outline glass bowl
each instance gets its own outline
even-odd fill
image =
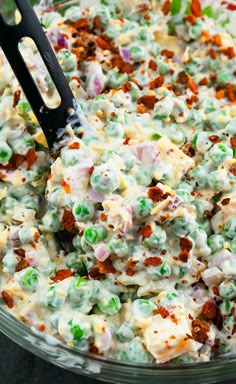
[[[101,380],[114,383],[131,384],[164,384],[184,384],[209,384],[231,379],[236,378],[236,354],[222,356],[209,362],[196,363],[174,364],[171,363],[159,365],[122,362],[113,359],[109,359],[87,353],[83,353],[70,348],[63,344],[58,340],[50,336],[44,335],[37,330],[26,326],[15,318],[0,304],[0,331],[22,347],[40,357],[60,367],[81,375],[84,375]],[[54,4],[65,7],[77,1],[53,1]],[[39,3],[47,5],[50,1],[44,0]],[[32,5],[40,2],[35,0],[31,0]],[[15,3],[11,0],[8,3]]]

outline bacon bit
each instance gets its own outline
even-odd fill
[[[182,250],[185,250],[190,251],[192,249],[193,245],[192,241],[185,237],[181,237],[179,241],[180,241],[180,246]]]
[[[213,321],[214,321],[214,323],[218,329],[218,330],[222,330],[223,326],[223,319],[219,308],[217,306],[216,311],[216,316]]]
[[[14,302],[12,294],[9,293],[5,290],[4,289],[1,293],[2,297],[2,299],[4,302],[8,307],[9,308],[13,308],[14,306]]]
[[[189,313],[188,318],[191,320],[193,320],[193,316]]]
[[[113,68],[117,67],[120,71],[121,73],[125,73],[129,74],[133,72],[136,69],[135,66],[132,65],[127,62],[125,62],[119,54],[117,54],[112,57],[111,62],[112,68]]]
[[[228,98],[231,102],[234,102],[236,99],[236,95],[233,88],[232,84],[228,83],[226,86],[226,94]]]
[[[213,60],[215,60],[217,57],[215,50],[212,48],[211,47],[208,51],[208,53]]]
[[[188,76],[186,72],[184,71],[182,71],[178,73],[177,80],[178,83],[183,84],[183,85],[188,83]]]
[[[73,150],[74,149],[79,149],[80,147],[80,143],[79,142],[75,142],[71,144],[68,146],[68,148]]]
[[[209,219],[211,219],[213,217],[213,213],[209,210],[205,210],[204,212],[204,216]]]
[[[125,270],[127,271],[125,272],[127,276],[133,276],[135,274],[135,270],[131,267],[129,267]]]
[[[161,54],[167,58],[173,58],[174,54],[174,52],[167,49],[163,49],[161,52]]]
[[[150,187],[147,194],[150,199],[154,201],[152,202],[159,202],[164,200],[171,194],[167,193],[163,193],[163,191],[158,187]]]
[[[157,256],[155,257],[148,257],[148,258],[144,260],[144,265],[147,266],[160,266],[163,262],[161,258]]]
[[[69,184],[67,184],[64,180],[61,184],[62,187],[66,194],[70,194],[71,192],[71,188]]]
[[[71,211],[69,211],[64,208],[62,219],[62,224],[65,230],[66,230],[71,233],[72,232],[73,232],[75,225],[75,219]]]
[[[127,93],[128,92],[132,90],[132,84],[129,82],[124,83],[122,84],[122,88],[123,92]]]
[[[141,13],[146,12],[149,8],[150,7],[146,4],[140,4],[138,7],[137,12]]]
[[[152,312],[153,315],[155,315],[159,314],[159,309],[154,309]]]
[[[202,314],[208,319],[214,319],[216,316],[217,312],[217,308],[216,304],[210,301],[206,301],[203,306],[202,310]]]
[[[148,64],[149,69],[154,70],[152,71],[156,71],[158,67],[157,66],[156,62],[152,59],[149,61],[149,66]]]
[[[188,81],[188,85],[190,89],[193,93],[197,93],[197,87],[192,77],[190,76],[189,75]]]
[[[201,40],[203,43],[208,42],[211,40],[211,36],[207,31],[203,31],[201,36]]]
[[[81,18],[83,19],[79,19],[74,25],[74,28],[78,30],[79,29],[85,29],[89,26],[89,22],[88,19],[84,18]]]
[[[221,202],[222,205],[224,206],[229,204],[230,200],[230,198],[224,198]]]
[[[168,15],[171,9],[171,4],[170,0],[166,0],[164,4],[163,3],[162,11],[165,16]]]
[[[112,46],[109,42],[105,41],[102,37],[98,36],[96,40],[97,44],[101,49],[105,50],[109,50],[111,51],[113,47]]]
[[[109,257],[103,262],[98,261],[100,260],[96,260],[98,269],[101,274],[112,273],[113,275],[116,271],[112,263],[112,261],[110,257]]]
[[[26,253],[24,249],[20,248],[16,249],[14,249],[14,253],[18,255],[23,258],[25,257],[25,253]]]
[[[21,259],[16,266],[16,272],[20,271],[28,267],[29,265],[29,264],[25,259]]]
[[[89,352],[93,354],[99,355],[99,350],[96,344],[92,343],[89,345]]]
[[[40,236],[39,232],[35,232],[34,237],[34,242],[37,243],[38,243]]]
[[[0,172],[0,179],[3,179],[7,177],[6,174],[4,174]]]
[[[14,109],[17,105],[20,99],[21,94],[21,90],[16,90],[14,93],[13,98],[13,102],[12,106]]]
[[[137,100],[137,104],[142,104],[148,108],[153,110],[156,102],[158,101],[157,97],[155,96],[154,96],[145,95],[141,97]]]
[[[158,77],[154,79],[151,81],[150,82],[150,90],[153,90],[160,87],[164,84],[164,77],[162,76],[158,76]]]
[[[234,335],[236,332],[236,324],[234,324],[231,335]]]
[[[123,145],[128,145],[130,140],[132,140],[128,137],[127,136],[123,142]]]
[[[45,330],[45,325],[44,324],[40,324],[38,328],[38,329],[40,332],[44,332]]]
[[[161,252],[161,255],[166,255],[167,251],[167,249],[163,249]]]
[[[137,108],[137,112],[143,114],[147,112],[147,111],[146,107],[142,105],[138,105]]]
[[[88,171],[88,174],[91,175],[93,173],[94,167],[95,166],[91,166]]]
[[[102,29],[101,28],[101,20],[100,15],[99,17],[98,15],[94,17],[93,22],[93,29],[98,30]]]
[[[34,148],[30,148],[26,155],[27,169],[27,170],[31,170],[31,169],[33,165],[36,161],[38,157]]]
[[[183,249],[178,256],[178,259],[181,261],[186,263],[188,260],[189,256],[189,252],[185,249]]]
[[[226,47],[228,48],[224,48],[221,50],[223,54],[227,56],[229,58],[227,59],[232,59],[236,56],[235,55],[234,47]]]
[[[220,47],[221,45],[222,47],[222,42],[221,35],[219,34],[217,34],[213,36],[213,40],[215,44],[216,45]]]
[[[153,232],[151,227],[150,225],[146,225],[146,226],[142,228],[138,231],[140,235],[144,236],[143,237],[143,238],[147,238],[151,236]]]
[[[220,140],[219,136],[215,135],[211,135],[209,138],[210,141],[214,143],[218,143]]]
[[[73,272],[69,269],[62,269],[57,271],[56,271],[55,275],[50,279],[54,281],[54,282],[58,282],[66,279],[70,277],[74,276],[75,273]]]
[[[164,319],[169,316],[169,312],[165,307],[161,306],[160,305],[159,312],[162,318],[164,318]]]
[[[89,271],[89,275],[92,279],[99,280],[100,280],[102,276],[100,272],[99,271],[98,267],[94,266],[96,267],[92,267]]]
[[[216,296],[220,295],[219,294],[219,287],[217,286],[213,286],[213,291]]]
[[[236,11],[236,5],[231,3],[225,2],[227,1],[222,1],[221,4],[224,5],[226,4],[227,5],[226,8],[227,9],[231,11]]]
[[[195,17],[201,17],[202,15],[202,10],[201,5],[199,0],[192,0],[190,5],[190,9],[192,13]]]
[[[236,137],[231,137],[230,139],[230,143],[232,148],[236,148]]]
[[[196,23],[196,17],[192,14],[188,14],[190,15],[185,16],[183,20],[186,22],[190,23],[191,25],[195,25]]]
[[[184,153],[188,156],[192,158],[195,154],[195,150],[194,149],[191,145],[191,144],[186,143],[182,149],[183,153]]]
[[[199,100],[197,96],[196,95],[192,95],[191,98],[187,98],[186,101],[187,103],[191,105],[195,102],[198,102]]]
[[[100,216],[102,222],[106,222],[108,217],[103,211]]]
[[[198,319],[196,319],[192,321],[192,336],[194,340],[201,343],[205,343],[209,338],[207,334],[210,330],[210,326],[205,322]]]
[[[217,91],[215,95],[216,99],[220,100],[220,99],[224,98],[225,94],[224,90],[222,89],[218,91]]]

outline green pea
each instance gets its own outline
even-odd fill
[[[179,189],[176,190],[177,195],[181,197],[182,198],[184,203],[187,204],[191,204],[191,196],[189,192]]]
[[[36,266],[36,270],[41,274],[46,277],[50,277],[54,275],[56,271],[56,265],[52,260],[48,260],[46,264],[42,265],[38,265]]]
[[[193,39],[197,39],[201,36],[202,30],[202,23],[201,25],[198,21],[196,24],[189,27],[189,36]]]
[[[61,228],[61,223],[59,217],[58,211],[56,209],[52,209],[48,211],[47,211],[45,215],[43,216],[42,221],[43,226],[45,231],[50,233],[54,233],[59,231]]]
[[[219,234],[214,234],[216,235],[212,235],[208,238],[207,242],[212,251],[212,252],[216,252],[222,249],[223,249],[224,243],[225,241],[223,236]]]
[[[117,237],[113,237],[109,243],[108,246],[112,253],[116,254],[119,257],[124,257],[128,255],[130,251],[129,245],[128,244],[126,240],[122,238],[121,239]]]
[[[81,251],[82,247],[81,249],[81,236],[78,234],[76,234],[73,238],[72,243],[75,249],[79,251]]]
[[[232,305],[230,301],[226,299],[222,301],[223,302],[219,304],[220,311],[222,315],[222,316],[226,316],[230,314],[232,309]]]
[[[163,261],[161,265],[157,267],[152,267],[148,268],[147,272],[151,275],[157,276],[159,278],[165,278],[170,277],[171,273],[171,268],[169,264],[165,261]]]
[[[136,363],[149,363],[149,364],[153,362],[153,358],[151,354],[144,348],[143,344],[140,339],[136,337],[136,338],[131,341],[128,345],[128,347],[126,351],[127,355],[129,361]]]
[[[91,176],[91,180],[90,181],[92,186],[94,190],[100,193],[110,193],[115,191],[119,186],[119,179],[117,174],[114,170],[108,169],[107,170],[106,165],[101,165],[96,167],[95,167]]]
[[[174,106],[172,98],[168,96],[165,97],[165,98],[155,103],[154,109],[154,113],[155,117],[162,119],[169,117],[172,114]]]
[[[24,116],[26,116],[31,109],[30,104],[25,100],[20,100],[18,104],[18,109],[19,107],[20,113]]]
[[[186,72],[192,76],[194,76],[199,70],[199,63],[196,61],[189,61],[185,66],[185,68]]]
[[[90,285],[88,281],[87,282],[84,278],[78,277],[77,277],[71,280],[68,292],[68,298],[71,303],[76,304],[81,304],[84,302],[88,302],[90,299],[92,294],[92,290]]]
[[[109,122],[105,129],[105,135],[108,137],[115,138],[113,137],[119,138],[123,138],[124,134],[124,128],[121,123],[115,122]]]
[[[64,148],[61,153],[61,157],[62,163],[66,166],[73,166],[77,164],[81,161],[82,157],[82,154],[80,150],[78,149],[72,149]]]
[[[222,298],[227,299],[232,299],[236,297],[236,286],[234,281],[230,281],[226,280],[219,285],[219,293]]]
[[[141,28],[138,34],[137,38],[142,41],[147,41],[150,37],[150,33],[148,28],[146,27],[142,27],[144,28]]]
[[[118,340],[118,341],[123,343],[129,341],[131,341],[134,337],[134,333],[132,329],[131,323],[129,321],[125,321],[119,328],[116,332],[116,336]]]
[[[230,242],[230,248],[231,252],[236,253],[236,237],[234,237]]]
[[[150,214],[154,207],[154,204],[152,200],[144,196],[142,196],[137,198],[134,204],[134,212],[136,217],[139,218],[144,218],[150,215]]]
[[[226,133],[228,133],[233,136],[235,136],[236,134],[236,118],[234,118],[230,120],[227,124],[225,128]]]
[[[31,195],[27,195],[21,198],[21,202],[25,208],[34,210],[34,211],[38,212],[40,207],[39,204],[39,199],[38,195],[33,194]]]
[[[14,275],[16,267],[19,262],[21,258],[17,254],[10,250],[5,254],[5,255],[2,260],[3,273],[4,272],[9,273]]]
[[[156,226],[155,230],[151,235],[151,236],[145,239],[145,245],[152,248],[158,248],[163,245],[166,241],[167,238],[165,230],[160,227],[161,226]]]
[[[74,342],[75,341],[80,341],[84,334],[83,330],[81,329],[79,325],[72,325],[72,321],[67,324],[71,325],[70,331],[72,334]]]
[[[145,167],[140,166],[138,167],[137,167],[134,173],[134,178],[135,176],[136,181],[138,184],[143,186],[146,187],[151,184],[152,178],[151,169],[149,169]]]
[[[36,291],[36,290],[38,283],[38,273],[35,268],[28,267],[23,270],[19,272],[16,273],[15,276],[16,279],[22,287],[22,288],[32,292]]]
[[[183,237],[189,234],[191,230],[189,219],[186,217],[180,217],[173,219],[170,224],[171,226],[171,230],[174,235],[179,237]]]
[[[10,146],[5,142],[1,140],[0,143],[0,164],[4,165],[3,166],[8,164],[9,161],[13,154],[13,152]]]
[[[120,310],[121,306],[120,300],[118,296],[109,292],[105,290],[104,289],[101,293],[101,296],[97,304],[100,311],[106,315],[112,316],[113,315],[114,315]]]
[[[236,235],[236,217],[232,216],[234,217],[230,217],[227,222],[224,228],[224,235],[228,238],[233,239]]]
[[[37,232],[38,233],[36,229],[31,227],[31,226],[26,225],[21,228],[20,227],[19,234],[19,238],[22,244],[34,242],[34,236]]]
[[[77,67],[77,60],[76,56],[73,53],[66,49],[61,49],[57,54],[57,58],[61,67],[64,72],[74,71]]]
[[[76,221],[81,222],[85,222],[92,219],[95,213],[94,206],[89,200],[85,200],[83,201],[74,203],[72,211]]]
[[[68,253],[65,259],[65,263],[68,268],[71,269],[75,270],[80,276],[82,276],[86,275],[86,269],[81,259],[79,254],[76,252],[72,252]]]
[[[200,188],[200,189],[205,187],[207,183],[207,180],[208,174],[206,170],[203,166],[199,165],[195,167],[189,172],[189,176],[191,177],[191,181],[192,185],[194,185],[195,188]]]
[[[229,160],[233,158],[233,153],[232,149],[225,146],[224,144],[220,143],[219,144],[215,144],[210,150],[208,153],[209,157],[211,158],[215,165],[219,165],[218,166],[225,162],[227,160]]]
[[[128,81],[128,75],[125,73],[121,73],[117,71],[114,72],[111,72],[107,80],[107,83],[110,88],[114,88],[115,89],[121,87],[122,84]]]
[[[208,176],[208,183],[211,189],[215,191],[221,191],[224,186],[225,181],[221,175],[220,171],[212,171]]]
[[[143,48],[142,47],[134,46],[130,48],[130,50],[131,58],[135,61],[133,62],[138,62],[142,61],[145,55],[145,52]]]
[[[218,70],[217,76],[217,80],[216,80],[219,85],[223,86],[227,84],[228,83],[232,83],[233,81],[233,76],[232,72],[229,69],[225,68],[227,69],[223,69],[219,71]]]
[[[134,154],[130,151],[125,151],[120,154],[120,155],[122,158],[125,165],[127,171],[131,170],[134,166],[136,161],[136,158]]]
[[[171,124],[166,127],[165,131],[167,135],[173,143],[174,143],[181,146],[182,145],[183,145],[186,139],[186,138],[185,134],[183,130],[179,125],[175,124]]]
[[[52,23],[53,22],[60,21],[61,19],[61,15],[57,12],[45,12],[42,19],[42,24],[46,27],[44,28],[48,28]]]
[[[132,310],[135,318],[139,319],[142,318],[147,318],[152,316],[153,315],[153,311],[157,308],[155,304],[149,300],[142,299],[138,299],[132,302]]]
[[[50,287],[42,291],[40,296],[41,300],[41,305],[45,308],[51,311],[55,311],[59,309],[64,305],[66,298],[66,293],[62,294],[62,290],[55,285],[51,285]]]

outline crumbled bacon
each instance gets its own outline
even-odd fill
[[[199,82],[198,84],[201,86],[207,85],[208,83],[208,79],[205,77],[203,77]]]
[[[149,61],[149,66],[148,64],[149,68],[150,69],[154,71],[156,71],[158,67],[157,66],[156,62],[152,59]]]
[[[144,4],[146,3],[142,4],[139,4],[137,10],[137,12],[142,13],[146,12],[149,8],[148,4]]]
[[[179,260],[186,263],[188,261],[189,257],[189,250],[188,252],[185,248],[184,250],[182,250],[178,256]]]
[[[210,326],[205,322],[198,319],[196,319],[192,321],[192,336],[194,340],[201,343],[205,343],[209,338],[207,334],[210,330]]]
[[[89,25],[89,20],[86,18],[82,18],[78,20],[77,20],[74,25],[74,28],[78,30],[81,29],[87,29]]]
[[[217,34],[213,36],[213,38],[214,44],[220,47],[222,45],[222,41],[221,36],[220,34]]]
[[[236,137],[231,137],[230,139],[230,143],[232,148],[236,148]]]
[[[167,49],[163,49],[161,52],[161,54],[167,58],[173,58],[174,54],[174,52]]]
[[[102,29],[101,28],[101,20],[100,16],[96,15],[93,20],[93,29],[98,30]]]
[[[9,308],[13,308],[14,306],[14,302],[12,294],[11,294],[5,290],[4,289],[1,293],[2,297],[2,299],[4,302],[8,307]]]
[[[220,99],[224,98],[225,94],[224,90],[222,89],[218,91],[217,91],[215,95],[216,99],[220,100]]]
[[[128,145],[130,140],[129,136],[128,138],[127,136],[123,142],[123,145]]]
[[[169,193],[165,193],[158,187],[150,187],[148,190],[147,194],[150,199],[154,201],[152,202],[159,202],[164,200],[170,195]]]
[[[191,24],[191,25],[195,25],[196,23],[196,17],[192,14],[188,14],[190,15],[185,16],[183,20]]]
[[[99,273],[99,269],[96,265],[95,267],[92,267],[89,271],[89,275],[92,279],[96,280],[100,280],[102,276],[100,272]]]
[[[189,239],[185,237],[181,237],[179,241],[180,241],[180,246],[182,250],[185,250],[190,251],[192,249],[193,245],[192,241]]]
[[[222,47],[221,52],[228,57],[228,59],[233,59],[235,56],[235,52],[234,47],[230,46],[232,47],[223,48]]]
[[[34,148],[30,148],[26,155],[27,169],[27,170],[31,170],[32,167],[36,161],[38,157]]]
[[[178,83],[183,84],[183,85],[188,83],[188,76],[186,72],[184,71],[182,71],[178,73],[177,80]]]
[[[169,312],[165,307],[161,306],[159,308],[159,312],[162,318],[164,318],[164,319],[169,316]]]
[[[195,17],[201,17],[202,15],[202,11],[201,4],[199,0],[192,0],[190,5],[190,9],[192,13]]]
[[[230,200],[230,198],[224,198],[221,202],[222,205],[224,206],[229,204]]]
[[[131,268],[133,267],[129,267],[125,270],[127,271],[125,272],[127,276],[133,276],[135,273],[135,269]]]
[[[124,83],[122,84],[122,88],[123,92],[127,93],[128,92],[132,90],[132,84],[129,82]]]
[[[164,4],[163,3],[162,11],[165,16],[168,15],[171,9],[171,4],[170,0],[166,0]]]
[[[67,184],[64,180],[61,184],[62,187],[66,194],[70,194],[71,192],[71,188],[69,184]]]
[[[75,219],[71,211],[69,211],[64,208],[62,219],[62,224],[65,230],[66,230],[71,233],[72,232],[73,232],[75,224]]]
[[[149,257],[144,260],[144,265],[147,266],[160,266],[162,263],[163,262],[161,258],[157,256],[153,256],[155,257]]]
[[[216,304],[210,301],[206,301],[203,306],[202,310],[202,314],[208,319],[214,319],[216,317],[217,313],[217,308]]]
[[[137,104],[143,104],[145,106],[150,109],[154,109],[155,104],[158,100],[156,96],[155,95],[151,96],[153,95],[145,95],[141,97],[137,100]]]
[[[192,77],[190,76],[189,75],[188,81],[188,85],[190,89],[193,93],[197,93],[197,87]]]
[[[21,94],[21,90],[16,90],[14,93],[13,98],[13,102],[12,106],[14,109],[17,105],[20,99]]]
[[[234,164],[229,168],[229,172],[233,174],[235,177],[236,175],[236,164]]]
[[[217,57],[215,50],[212,48],[211,47],[208,51],[208,53],[213,60],[215,60]]]
[[[135,70],[135,66],[130,64],[130,63],[124,61],[120,55],[119,54],[116,54],[112,57],[111,62],[112,68],[113,68],[117,67],[121,73],[125,73],[129,74],[133,72]]]
[[[16,267],[15,271],[17,272],[22,270],[28,267],[29,265],[29,264],[25,259],[21,259],[16,266]]]
[[[96,40],[97,44],[101,49],[105,50],[109,50],[111,51],[113,47],[112,47],[111,43],[105,40],[100,36],[98,36]]]
[[[153,232],[151,227],[150,225],[146,225],[146,226],[142,228],[139,230],[139,234],[143,236],[145,238],[150,237]]]
[[[74,271],[73,273],[70,269],[60,269],[62,270],[57,270],[55,274],[51,279],[52,280],[55,282],[61,281],[68,278],[73,276],[74,275]]]
[[[20,248],[16,249],[14,249],[14,253],[18,255],[23,258],[25,257],[25,253],[26,253],[24,249]]]
[[[164,84],[164,77],[162,76],[158,76],[158,77],[154,79],[151,81],[150,82],[150,87],[148,87],[152,90],[153,90],[160,87]]]
[[[79,142],[75,142],[71,144],[67,147],[70,149],[79,149],[80,147],[80,143]]]
[[[101,274],[112,273],[114,274],[116,271],[116,270],[113,265],[112,262],[111,258],[109,257],[103,262],[98,261],[100,260],[95,261],[97,262],[97,266],[99,271]]]
[[[106,222],[108,217],[103,211],[100,216],[102,222]]]
[[[218,143],[220,140],[219,136],[217,135],[211,135],[210,137],[209,135],[209,140],[214,143]]]
[[[38,243],[40,236],[39,232],[35,232],[34,236],[33,239],[34,237],[34,242],[37,243]]]
[[[226,94],[229,100],[232,102],[236,101],[236,93],[234,91],[232,84],[228,83],[226,86]]]

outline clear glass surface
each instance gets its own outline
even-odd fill
[[[236,354],[232,355],[222,356],[209,362],[191,364],[189,363],[176,365],[171,363],[159,365],[133,364],[105,358],[85,353],[72,349],[61,343],[56,339],[44,335],[38,331],[26,326],[15,318],[5,310],[4,306],[0,305],[0,331],[24,348],[38,356],[56,365],[79,374],[90,376],[105,381],[124,384],[164,384],[209,384],[231,379],[236,378]],[[76,1],[55,1],[54,4],[67,5],[76,3]],[[36,4],[37,0],[32,0],[31,3]],[[45,0],[44,4],[50,3]],[[9,12],[9,7],[5,10]]]

